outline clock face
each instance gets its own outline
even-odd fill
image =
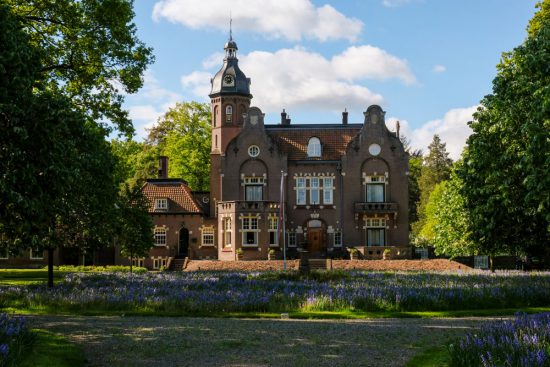
[[[225,75],[223,81],[223,85],[226,86],[234,86],[234,79],[232,75]]]
[[[380,155],[381,149],[380,145],[376,144],[371,144],[368,149],[370,154],[374,156]]]

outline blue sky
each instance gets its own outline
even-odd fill
[[[386,112],[386,124],[393,130],[397,119],[401,122],[402,130],[412,141],[414,147],[426,149],[434,133],[438,133],[447,144],[452,157],[457,158],[470,131],[466,124],[482,97],[491,92],[491,85],[502,52],[511,50],[524,40],[526,25],[535,12],[536,0],[360,0],[334,1],[287,0],[140,0],[135,2],[136,22],[139,38],[154,49],[156,60],[146,73],[144,88],[135,95],[127,96],[126,104],[136,128],[136,139],[142,138],[159,117],[178,101],[208,101],[209,81],[222,64],[224,44],[228,38],[229,14],[233,19],[233,36],[238,45],[241,70],[252,79],[251,91],[254,96],[253,103],[266,113],[266,123],[279,123],[282,107],[290,114],[293,123],[339,123],[344,107],[350,112],[350,122],[363,122],[362,113],[372,103],[380,104]]]

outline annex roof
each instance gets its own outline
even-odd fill
[[[142,190],[149,203],[149,213],[158,213],[161,211],[155,209],[155,199],[168,198],[168,208],[164,213],[198,213],[202,215],[203,211],[194,199],[191,190],[185,181],[180,179],[149,179],[144,185]]]

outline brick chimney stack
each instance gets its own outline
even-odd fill
[[[281,114],[281,125],[290,125],[291,121],[291,118],[290,120],[289,115],[287,118],[287,114],[285,110],[284,108]]]
[[[343,125],[347,125],[348,123],[348,113],[346,108],[343,113],[342,111],[342,123]]]
[[[160,156],[159,159],[159,164],[158,177],[162,179],[167,179],[168,177],[168,157],[166,156]]]

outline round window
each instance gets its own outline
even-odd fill
[[[248,152],[249,156],[254,157],[255,157],[259,156],[260,152],[260,148],[258,146],[254,145],[253,145],[248,148]]]
[[[369,153],[374,156],[378,156],[381,151],[381,149],[380,145],[376,144],[371,144],[369,147]]]

